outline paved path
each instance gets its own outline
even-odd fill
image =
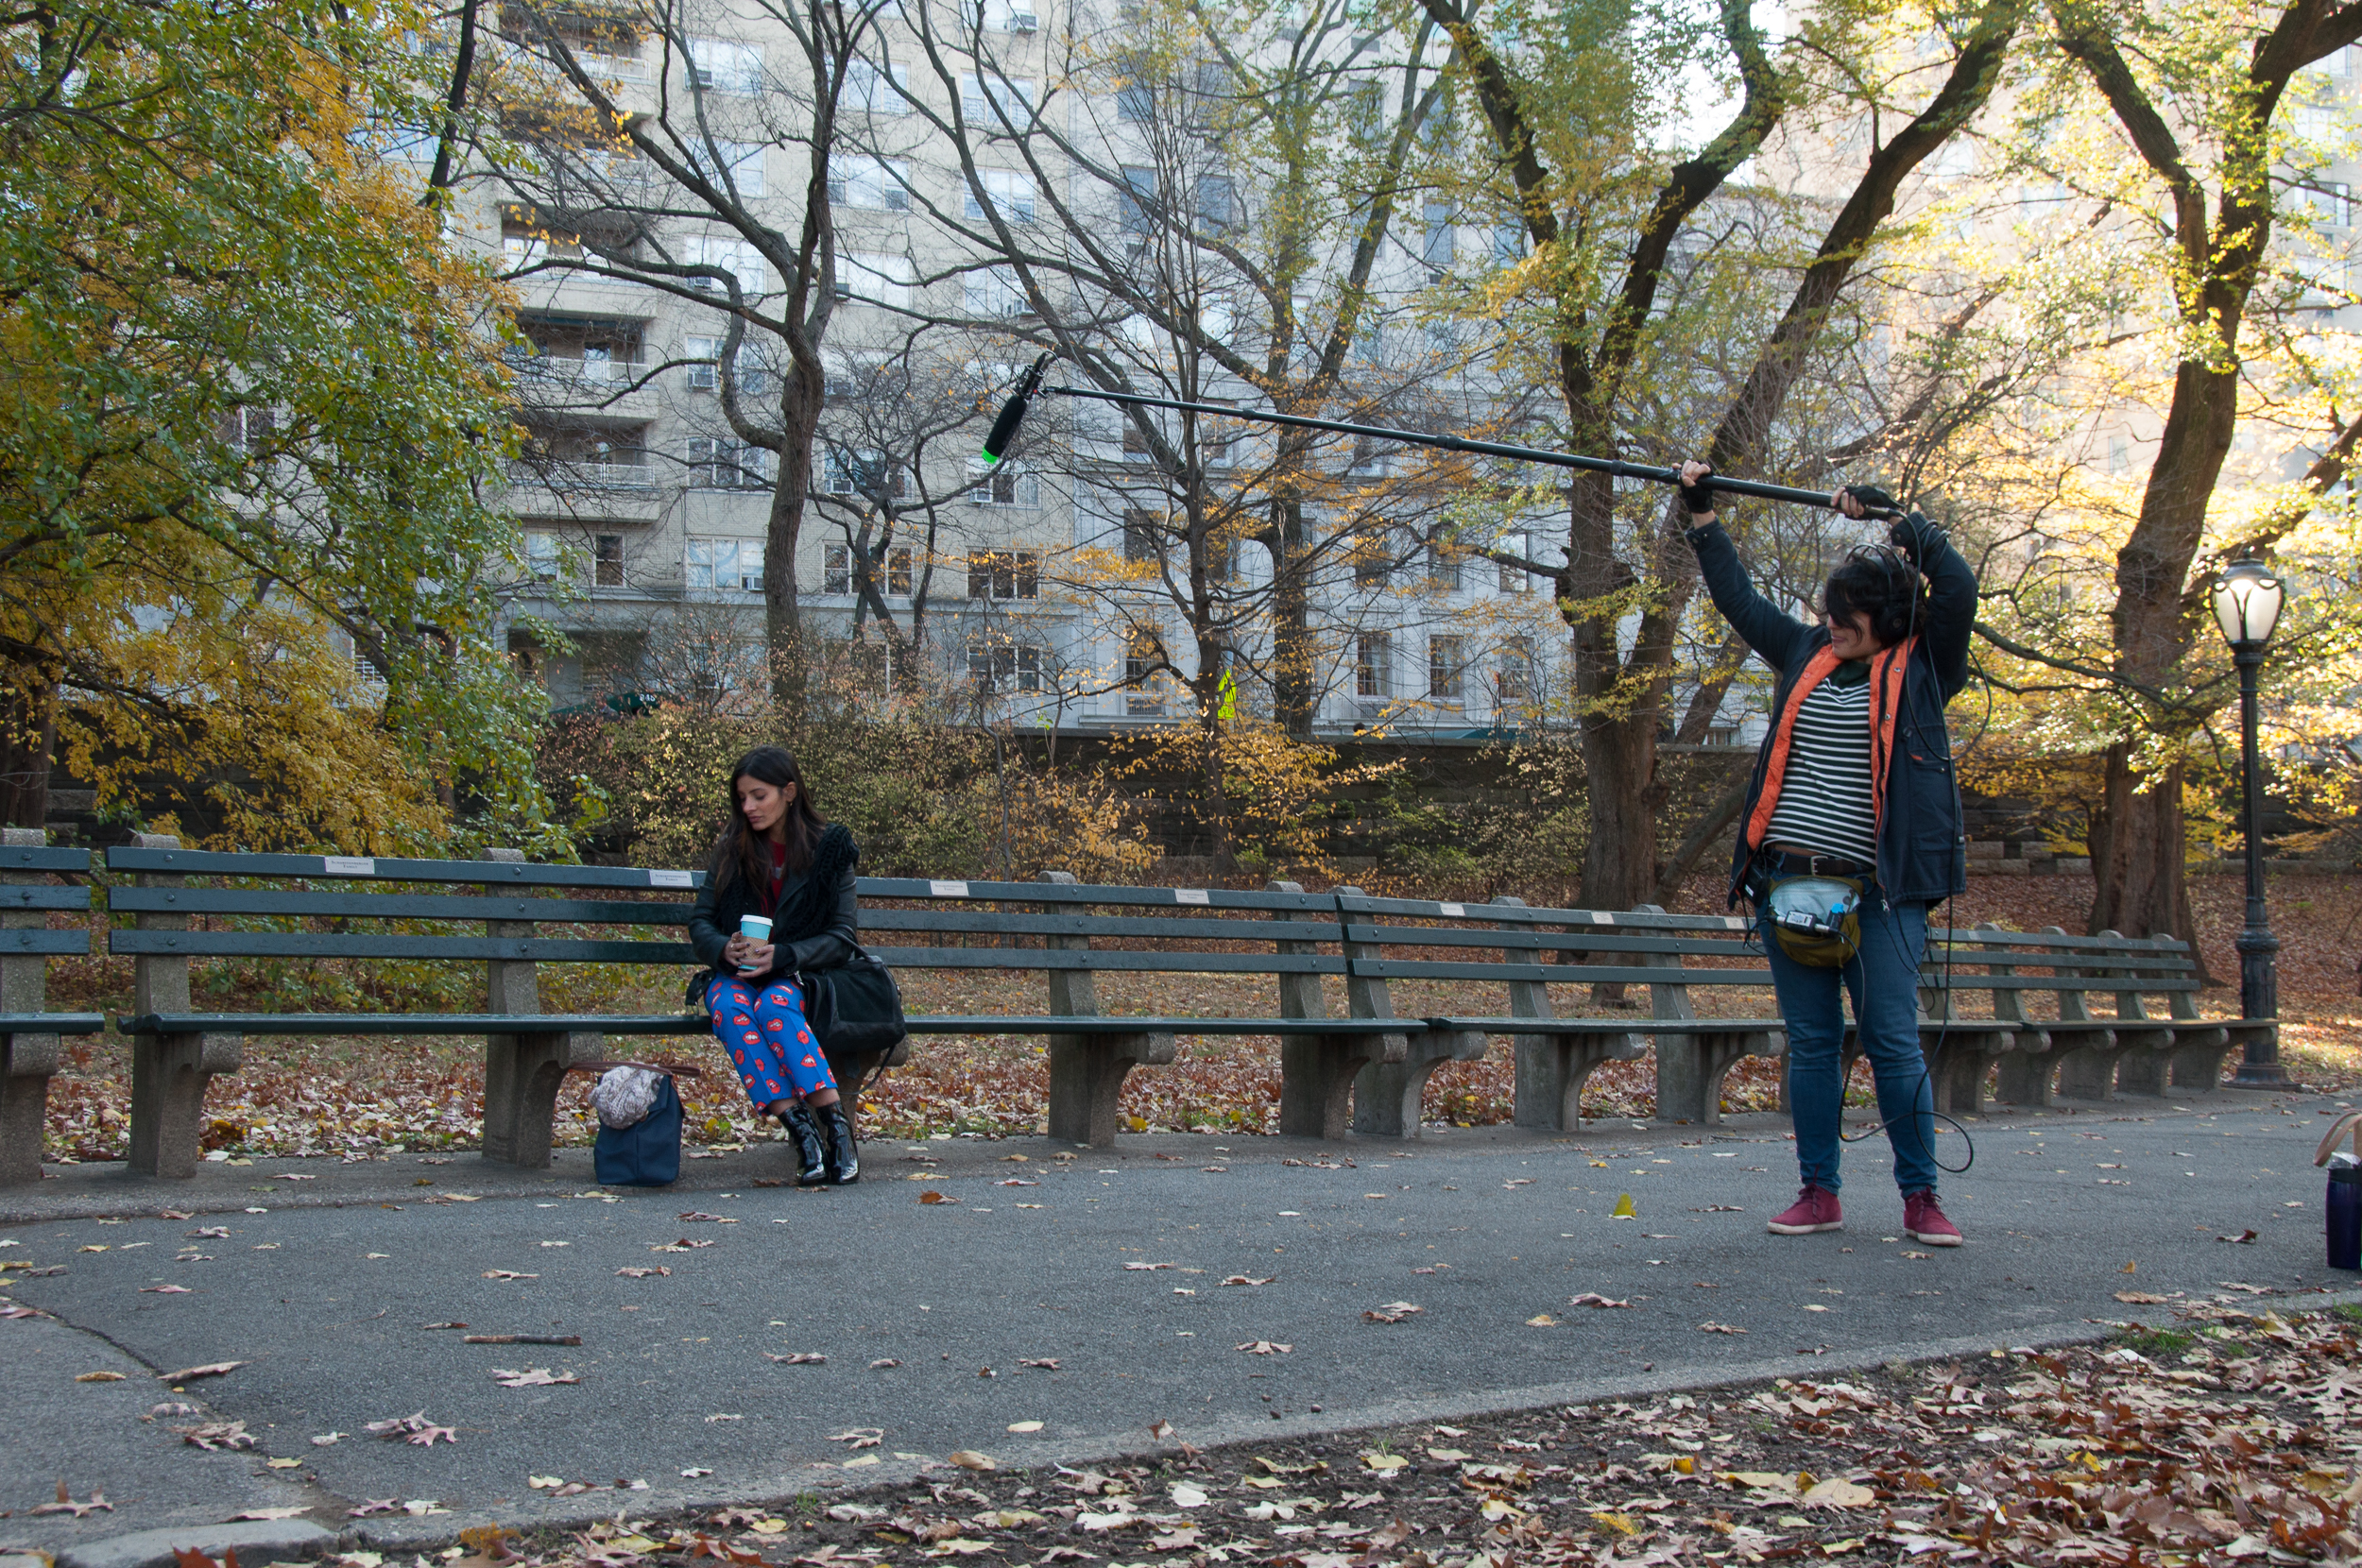
[[[242,1508],[430,1500],[452,1514],[364,1522],[383,1539],[446,1533],[473,1519],[558,1520],[874,1482],[964,1447],[1023,1464],[1144,1448],[1158,1420],[1195,1443],[1598,1396],[1613,1391],[2088,1334],[2092,1321],[2140,1316],[2115,1291],[2222,1293],[2225,1282],[2291,1292],[2356,1283],[2323,1267],[2315,1147],[2324,1099],[2222,1094],[2199,1102],[1978,1121],[1975,1167],[1944,1188],[1969,1246],[1931,1256],[1900,1236],[1882,1139],[1855,1150],[1844,1234],[1783,1239],[1762,1229],[1796,1185],[1783,1122],[1758,1116],[1715,1131],[1606,1126],[1561,1139],[1494,1129],[1433,1137],[1411,1149],[1272,1139],[1135,1138],[1114,1158],[1035,1140],[871,1145],[862,1185],[822,1194],[755,1185],[787,1173],[782,1147],[688,1165],[688,1180],[665,1193],[602,1194],[572,1153],[546,1176],[402,1156],[351,1167],[294,1161],[207,1169],[195,1183],[154,1184],[87,1167],[1,1205],[0,1255],[66,1271],[9,1280],[12,1296],[56,1317],[0,1321],[9,1375],[0,1379],[0,1545],[56,1548],[133,1529],[217,1522]],[[170,1392],[153,1373],[224,1359],[246,1363],[180,1395],[258,1434],[254,1454],[202,1455],[142,1414]],[[458,1439],[425,1449],[362,1436],[365,1423],[421,1411]],[[63,1477],[78,1498],[102,1488],[117,1510],[80,1521],[26,1515]],[[463,1344],[465,1332],[580,1334],[580,1348]],[[648,1487],[548,1501],[529,1476]],[[493,1368],[575,1373],[579,1385],[503,1389]],[[864,1468],[832,1433],[881,1428]],[[1399,1301],[1422,1309],[1391,1324],[1362,1315]],[[1628,1310],[1569,1305],[1583,1291],[1631,1302]],[[1610,1218],[1629,1191],[1637,1218]]]

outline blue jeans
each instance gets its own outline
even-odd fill
[[[1865,885],[1860,910],[1860,947],[1841,967],[1810,967],[1788,957],[1758,911],[1758,927],[1768,952],[1778,1003],[1789,1034],[1788,1084],[1802,1178],[1833,1193],[1840,1189],[1840,1170],[1844,1021],[1840,990],[1850,997],[1860,1041],[1873,1068],[1879,1109],[1892,1150],[1895,1179],[1904,1194],[1935,1189],[1939,1169],[1933,1156],[1933,1088],[1918,1039],[1916,989],[1926,933],[1926,905],[1918,903],[1889,906],[1874,880]]]

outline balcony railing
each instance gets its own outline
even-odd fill
[[[514,483],[541,485],[556,488],[648,489],[658,485],[658,470],[649,464],[567,460],[518,461],[509,464],[509,477]]]

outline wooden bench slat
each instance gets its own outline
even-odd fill
[[[657,868],[611,867],[493,861],[455,861],[214,852],[113,846],[105,851],[110,871],[201,877],[277,878],[324,880],[486,884],[540,887],[630,888],[691,891],[703,884],[704,872]]]
[[[1644,953],[1760,959],[1761,950],[1737,939],[1687,938],[1623,932],[1562,932],[1529,930],[1490,930],[1443,927],[1378,927],[1348,922],[1344,928],[1346,941],[1390,946],[1469,947],[1514,951]]]
[[[694,1035],[710,1033],[710,1019],[703,1014],[631,1015],[591,1014],[124,1014],[117,1023],[125,1034],[172,1034],[235,1033],[256,1035],[475,1035],[492,1033],[596,1033],[642,1035]]]
[[[1297,1036],[1421,1033],[1428,1027],[1419,1019],[1406,1019],[1184,1016],[1180,1017],[1101,1014],[1087,1016],[911,1016],[905,1020],[911,1033],[935,1035],[1078,1034],[1168,1033],[1182,1035],[1260,1035]]]
[[[1769,968],[1718,969],[1614,965],[1454,963],[1442,961],[1387,960],[1354,960],[1352,974],[1374,979],[1429,979],[1561,984],[1619,983],[1652,985],[1706,984],[1766,987],[1772,983]]]
[[[395,933],[343,933],[118,930],[109,932],[109,951],[118,955],[168,955],[197,958],[273,957],[499,961],[505,963],[531,962],[693,964],[695,958],[685,942],[413,935]]]
[[[1570,1017],[1566,1018],[1481,1017],[1429,1017],[1424,1022],[1433,1031],[1463,1031],[1514,1035],[1616,1033],[1674,1033],[1760,1032],[1786,1031],[1786,1021],[1779,1018],[1698,1018],[1688,1019]]]
[[[1346,971],[1344,958],[1316,955],[1140,951],[1115,949],[1065,949],[974,947],[931,948],[889,947],[864,943],[864,950],[895,968],[999,968],[1057,971],[1207,974],[1234,973],[1262,975],[1293,974],[1344,975]]]
[[[0,887],[0,910],[86,911],[91,908],[90,889],[86,886],[12,885]]]
[[[910,910],[864,906],[859,913],[863,930],[971,932],[990,934],[1252,942],[1285,941],[1336,944],[1344,938],[1337,921],[1229,919],[1092,915],[1082,913],[1001,913],[980,911]]]
[[[57,956],[84,956],[90,954],[90,932],[86,929],[0,929],[0,954],[13,954]]]
[[[91,861],[91,851],[85,848],[55,847],[32,845],[8,845],[0,848],[0,872],[24,873],[88,873]]]
[[[678,926],[686,923],[693,906],[687,900],[640,902],[501,896],[197,888],[171,889],[118,886],[108,891],[110,912],[245,915],[333,918],[495,920],[592,924]]]
[[[857,891],[863,898],[927,899],[941,898],[1037,905],[1090,905],[1309,912],[1333,915],[1337,906],[1334,895],[1208,889],[1147,888],[1071,883],[1027,882],[940,881],[912,878],[864,878],[858,880]]]
[[[37,1034],[85,1035],[103,1031],[107,1026],[105,1016],[95,1014],[0,1014],[0,1034]]]

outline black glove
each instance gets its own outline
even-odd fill
[[[1869,512],[1895,512],[1899,505],[1889,493],[1877,486],[1867,485],[1848,485],[1842,488],[1850,494]]]
[[[1889,544],[1903,551],[1916,565],[1926,551],[1946,539],[1946,531],[1935,524],[1921,512],[1915,510],[1908,513],[1890,525]]]
[[[1688,512],[1695,517],[1709,514],[1716,510],[1713,487],[1704,479],[1696,484],[1681,483],[1678,487],[1683,501]]]

